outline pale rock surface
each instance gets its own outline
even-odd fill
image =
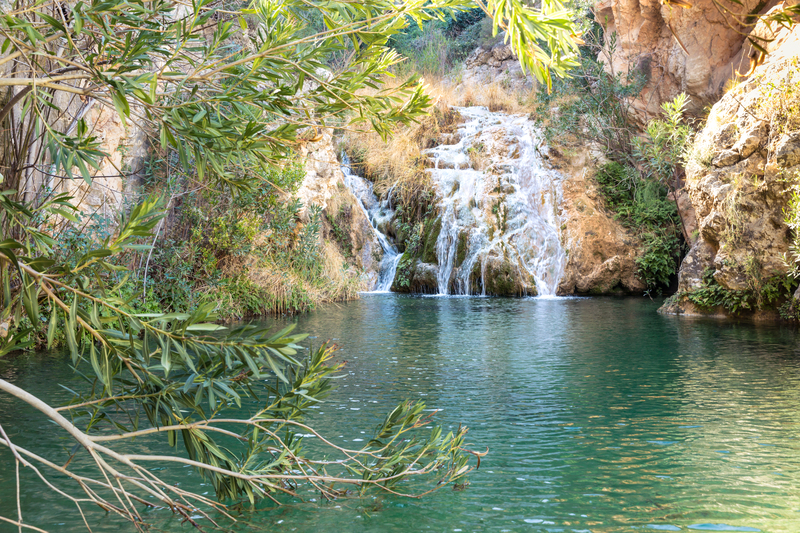
[[[764,279],[787,272],[782,256],[788,249],[790,231],[783,221],[783,211],[788,201],[792,176],[800,173],[800,131],[783,133],[771,129],[759,109],[774,87],[785,83],[800,85],[800,68],[797,61],[800,29],[777,35],[772,52],[764,64],[757,68],[751,77],[728,92],[713,108],[706,124],[695,140],[693,157],[687,166],[686,187],[698,220],[698,235],[679,270],[679,292],[691,291],[703,286],[703,274],[710,269],[716,282],[725,289],[748,290],[754,277]],[[664,313],[707,314],[684,300],[663,309]]]
[[[323,129],[318,139],[301,145],[299,152],[300,160],[305,162],[305,176],[296,194],[303,204],[301,215],[304,221],[308,221],[308,206],[313,205],[320,206],[324,213],[322,220],[324,230],[321,236],[328,241],[335,241],[342,236],[352,250],[343,250],[344,254],[352,253],[351,261],[366,275],[365,289],[371,290],[377,281],[381,258],[383,253],[371,224],[352,193],[345,185],[344,178],[333,142],[332,129]],[[334,222],[338,228],[338,238],[334,226]]]
[[[509,90],[515,91],[530,90],[535,87],[535,81],[531,75],[523,73],[521,66],[511,46],[501,41],[489,47],[480,47],[473,51],[465,61],[462,79],[463,85],[468,86],[479,87],[488,84],[499,83]]]
[[[749,70],[749,59],[752,49],[745,39],[748,30],[726,19],[714,6],[714,0],[692,0],[693,6],[689,9],[680,8],[658,0],[601,0],[595,4],[596,19],[605,29],[606,43],[616,40],[616,49],[611,57],[602,53],[598,59],[605,63],[608,73],[639,74],[646,76],[647,83],[640,97],[632,102],[638,120],[643,124],[660,114],[660,105],[683,91],[690,96],[690,111],[699,114],[707,105],[712,104],[721,96],[726,81],[731,78],[737,69],[743,73]],[[742,0],[742,6],[724,2],[726,8],[747,14],[760,5],[758,0]]]

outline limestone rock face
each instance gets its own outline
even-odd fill
[[[753,50],[745,39],[750,28],[744,28],[725,18],[714,6],[714,0],[692,0],[693,5],[689,10],[656,0],[600,0],[595,7],[598,22],[604,27],[607,42],[616,39],[616,49],[610,58],[602,54],[599,59],[606,64],[606,70],[611,73],[634,73],[644,75],[648,82],[642,94],[633,104],[638,119],[642,124],[659,114],[661,105],[683,91],[691,97],[690,111],[697,113],[718,99],[727,80],[731,78],[736,69],[743,73],[749,70],[749,56]],[[734,11],[747,14],[763,4],[756,0],[742,0],[742,5],[724,4]]]
[[[344,258],[363,271],[366,277],[365,291],[373,288],[377,280],[381,257],[383,253],[374,231],[366,215],[353,194],[345,185],[344,178],[334,147],[331,129],[324,129],[319,140],[303,144],[299,151],[300,158],[305,162],[305,176],[296,194],[303,204],[302,216],[307,222],[309,213],[309,206],[316,205],[323,209],[321,236],[323,240],[336,243]]]
[[[530,75],[524,74],[511,46],[500,42],[489,47],[480,47],[473,51],[465,61],[462,81],[464,85],[478,86],[495,83],[499,83],[514,91],[533,88],[535,81]]]
[[[563,199],[560,216],[563,223],[561,228],[563,245],[567,253],[567,263],[564,274],[559,285],[558,294],[618,294],[622,293],[641,294],[647,287],[637,274],[637,239],[603,209],[603,201],[591,177],[595,165],[590,148],[585,150],[569,160],[555,158],[554,163],[566,177],[563,183]]]
[[[147,140],[144,132],[130,121],[125,127],[115,110],[98,106],[91,106],[85,113],[84,117],[88,124],[92,124],[101,145],[100,149],[110,155],[102,160],[90,186],[79,176],[72,180],[63,180],[59,189],[75,197],[74,201],[80,210],[87,214],[97,213],[108,217],[110,223],[115,223],[115,214],[125,206],[126,194],[129,202],[136,200],[136,190],[147,152]]]
[[[784,131],[795,126],[767,120],[770,106],[775,105],[777,87],[800,85],[800,71],[796,58],[799,30],[788,32],[777,41],[784,44],[767,57],[767,62],[756,69],[752,77],[731,90],[713,107],[705,127],[695,139],[692,158],[686,169],[686,188],[697,218],[697,237],[679,270],[679,291],[689,291],[702,287],[704,273],[710,269],[716,282],[724,288],[735,290],[749,289],[753,279],[764,279],[787,272],[782,256],[788,249],[790,231],[783,221],[783,211],[787,204],[792,180],[800,176],[800,131]],[[679,303],[665,312],[696,313],[697,308]]]

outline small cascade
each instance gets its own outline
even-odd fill
[[[561,198],[561,174],[544,166],[540,153],[541,137],[535,124],[523,116],[492,112],[482,106],[457,109],[466,121],[459,126],[456,144],[439,146],[425,151],[433,167],[428,169],[438,193],[441,228],[436,247],[439,268],[437,281],[439,294],[487,294],[486,284],[500,275],[517,279],[526,293],[534,285],[539,296],[554,296],[566,265],[566,255],[560,243],[558,208]]]
[[[381,230],[394,216],[394,212],[390,205],[391,191],[387,198],[382,202],[375,196],[372,183],[365,179],[352,173],[349,159],[346,153],[342,153],[341,157],[342,163],[341,169],[344,175],[344,183],[357,199],[359,205],[370,222],[379,243],[383,251],[383,255],[380,266],[378,280],[372,292],[389,292],[393,283],[397,267],[402,255]]]

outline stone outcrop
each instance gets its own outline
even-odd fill
[[[363,272],[366,278],[364,286],[364,290],[371,290],[377,280],[382,251],[370,222],[355,197],[345,185],[343,173],[335,151],[331,129],[324,129],[316,141],[303,144],[299,151],[300,158],[305,162],[305,176],[296,194],[303,204],[302,217],[307,222],[309,215],[309,206],[316,205],[323,209],[321,220],[323,229],[321,236],[322,240],[335,243],[341,254],[341,262],[347,261]]]
[[[424,262],[420,259],[412,258],[409,265],[401,264],[398,268],[398,275],[395,279],[391,289],[393,292],[420,294],[438,294],[438,283],[437,279],[439,268],[438,264]]]
[[[692,8],[686,9],[665,1],[653,0],[602,0],[595,4],[596,19],[604,28],[608,49],[613,39],[615,46],[612,53],[601,53],[599,59],[604,62],[609,73],[622,74],[632,73],[644,76],[647,82],[641,96],[632,102],[638,120],[643,124],[660,114],[660,104],[685,91],[691,98],[691,112],[699,113],[708,105],[718,100],[726,83],[737,69],[743,73],[749,70],[749,58],[755,52],[745,39],[750,28],[737,24],[733,17],[723,15],[715,6],[714,0],[692,0]],[[767,4],[758,0],[742,0],[740,7],[732,3],[724,3],[725,7],[737,13],[749,14]]]
[[[636,263],[639,241],[605,210],[602,198],[592,177],[599,156],[587,147],[568,159],[551,151],[550,162],[564,174],[563,193],[560,215],[562,221],[561,236],[567,255],[567,262],[564,274],[559,284],[558,295],[578,294],[594,295],[605,294],[641,294],[647,287],[637,274],[638,269]]]
[[[783,219],[791,190],[800,176],[800,113],[797,108],[797,95],[800,88],[800,69],[797,58],[800,51],[800,31],[781,33],[771,44],[772,52],[751,77],[728,92],[713,108],[704,128],[695,139],[691,161],[687,165],[686,188],[697,216],[698,227],[696,239],[681,266],[679,274],[679,292],[688,292],[702,287],[704,274],[709,271],[718,285],[727,290],[749,290],[759,280],[786,273],[787,269],[783,259],[791,234]],[[663,311],[689,314],[704,313],[683,298]]]
[[[529,90],[534,87],[535,81],[532,76],[523,72],[516,56],[511,46],[501,41],[493,45],[477,47],[465,61],[462,79],[463,84],[469,86],[480,86],[488,84],[499,83],[507,89],[512,91]]]

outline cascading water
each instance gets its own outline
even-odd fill
[[[375,195],[372,183],[365,179],[352,173],[349,159],[346,153],[341,153],[342,164],[341,169],[344,175],[344,183],[357,199],[359,205],[370,222],[383,252],[378,279],[373,292],[386,292],[390,291],[395,275],[398,264],[402,256],[397,249],[380,229],[392,219],[394,212],[390,206],[391,191],[382,203]]]
[[[483,107],[456,108],[466,120],[458,129],[459,140],[456,144],[438,146],[425,152],[433,163],[433,168],[428,169],[438,193],[441,229],[436,246],[439,268],[437,281],[439,294],[477,294],[476,280],[481,279],[480,294],[486,294],[487,266],[502,265],[507,270],[513,270],[520,280],[532,279],[540,296],[554,296],[565,267],[566,257],[559,238],[559,222],[557,210],[561,199],[561,174],[544,167],[539,149],[541,142],[540,134],[535,124],[523,116],[492,112]]]

